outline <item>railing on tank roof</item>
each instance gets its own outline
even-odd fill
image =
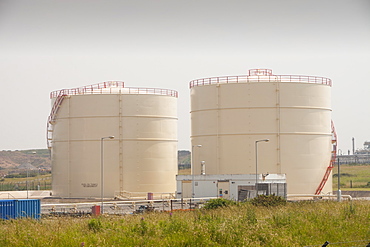
[[[214,84],[240,83],[259,82],[285,82],[306,83],[310,83],[321,84],[331,86],[332,84],[331,79],[323,77],[312,76],[294,75],[243,75],[241,76],[231,76],[213,77],[193,80],[189,82],[190,88],[197,86],[209,85]]]
[[[145,94],[164,95],[178,97],[178,92],[174,90],[155,88],[144,88],[124,87],[124,82],[114,81],[110,81],[91,85],[77,88],[56,90],[50,93],[50,98],[54,98],[63,95],[73,95],[96,94],[115,94],[119,93],[128,94]]]

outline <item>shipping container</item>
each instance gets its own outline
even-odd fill
[[[40,219],[41,215],[41,207],[40,200],[38,199],[22,199],[18,200],[0,200],[0,218],[3,219],[29,218]]]

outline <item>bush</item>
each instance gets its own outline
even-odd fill
[[[216,199],[212,199],[205,203],[204,206],[205,209],[215,209],[221,207],[226,207],[232,205],[236,205],[236,202],[231,200],[229,200],[222,198],[218,198]]]
[[[95,232],[98,232],[103,229],[101,221],[98,219],[94,219],[96,218],[89,220],[88,222],[88,226],[89,230],[91,230]]]
[[[286,203],[286,199],[280,196],[276,196],[274,194],[270,195],[259,195],[249,201],[255,206],[263,206],[267,207],[274,206],[285,205]]]

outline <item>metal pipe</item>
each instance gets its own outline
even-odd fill
[[[256,145],[260,142],[269,142],[269,139],[262,139],[264,140],[259,140],[255,141],[255,154],[256,158],[255,156],[256,162],[256,177],[255,186],[257,192],[258,175],[258,145]]]
[[[338,165],[337,163],[338,167],[338,184],[337,199],[339,203],[341,201],[341,197],[340,182],[340,160],[339,156],[337,157]],[[339,153],[339,150],[338,151]]]
[[[190,198],[194,198],[195,196],[194,180],[194,154],[193,156],[194,151],[194,147],[198,147],[199,148],[203,146],[199,144],[199,145],[194,146],[194,145],[192,146],[191,159],[191,165],[192,181],[192,197]]]
[[[101,212],[103,215],[104,199],[104,164],[103,153],[104,155],[103,148],[103,140],[106,139],[114,139],[114,136],[110,136],[106,137],[102,137],[101,140]]]
[[[338,197],[335,195],[322,195],[306,194],[290,194],[286,196],[289,197]],[[349,195],[341,195],[342,198],[346,198],[351,201],[352,201],[352,197]]]
[[[205,167],[205,161],[201,161],[201,175],[205,175],[206,174]]]

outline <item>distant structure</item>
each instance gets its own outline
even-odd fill
[[[256,197],[257,193],[255,189],[255,174],[237,174],[231,175],[226,174],[224,175],[177,175],[177,185],[176,198],[191,198],[220,197],[236,201],[242,201],[246,199],[250,199]],[[258,194],[272,195],[272,194],[286,198],[287,195],[286,190],[286,181],[285,174],[270,174],[264,178],[263,181],[259,181],[257,186],[258,188]]]
[[[365,154],[370,155],[370,141],[365,141],[363,145],[363,149],[360,149],[356,150],[355,154]]]
[[[363,149],[358,149],[355,151],[353,155],[343,155],[342,156],[341,151],[337,157],[336,164],[370,164],[370,141],[365,141],[363,145]]]
[[[177,100],[178,94],[175,90],[147,88],[137,88],[125,87],[123,82],[111,81],[77,88],[60,90],[51,92],[52,109],[48,121],[48,146],[51,151],[52,173],[52,192],[54,196],[71,198],[76,197],[99,197],[103,195],[110,198],[117,197],[132,197],[149,193],[159,194],[175,192],[177,168]]]
[[[214,77],[194,80],[190,82],[191,96],[191,141],[193,149],[193,169],[192,174],[196,176],[201,174],[201,162],[206,161],[206,175],[225,174],[257,174],[259,181],[263,174],[286,174],[288,194],[316,194],[332,192],[332,183],[330,174],[335,161],[336,151],[336,135],[334,127],[331,121],[331,80],[327,78],[314,76],[286,75],[274,75],[270,69],[251,69],[248,75],[236,76]]]

